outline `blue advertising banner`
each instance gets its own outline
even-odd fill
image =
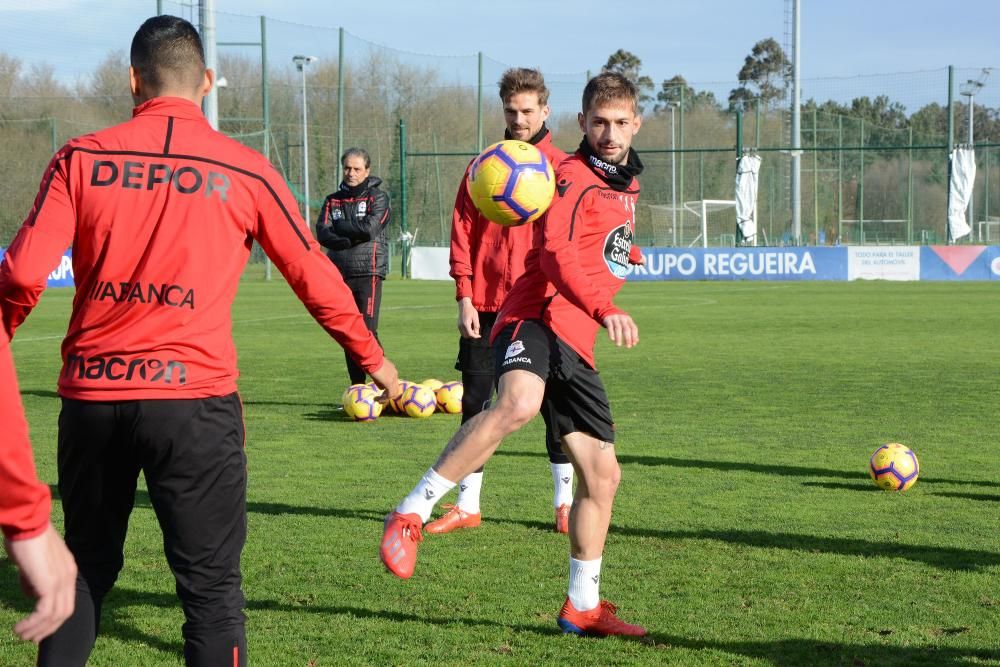
[[[1000,246],[926,246],[921,248],[920,269],[920,280],[1000,280]]]
[[[70,250],[67,250],[62,257],[58,266],[49,275],[47,281],[47,287],[73,287],[75,283],[72,262],[72,255]],[[0,260],[1,262],[5,253],[5,248],[0,248]]]
[[[747,248],[642,248],[647,263],[643,266],[629,266],[628,281],[673,280],[767,280],[780,281],[813,280],[840,281],[848,279],[848,256],[846,247]]]

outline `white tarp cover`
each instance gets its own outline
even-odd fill
[[[740,239],[746,243],[755,242],[757,231],[756,206],[758,187],[758,175],[762,158],[756,155],[744,155],[739,158],[736,171],[735,194],[737,225]]]
[[[968,147],[955,148],[950,156],[951,168],[948,203],[948,227],[950,240],[955,241],[971,233],[970,223],[966,220],[966,213],[972,194],[976,171],[975,154],[973,149]]]

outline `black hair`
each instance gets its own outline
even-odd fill
[[[194,89],[201,83],[205,68],[204,50],[200,36],[191,23],[177,16],[159,15],[148,19],[139,27],[132,41],[130,53],[131,64],[145,83],[156,91],[175,86]]]
[[[362,148],[353,147],[346,150],[341,157],[342,166],[349,157],[358,157],[362,158],[366,169],[369,169],[371,160],[368,151]]]

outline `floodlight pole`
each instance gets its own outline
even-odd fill
[[[676,196],[676,157],[675,116],[676,103],[672,102],[667,105],[670,110],[671,120],[671,192],[672,204],[671,206],[672,220],[673,245],[677,246],[677,209],[676,205],[677,201]]]
[[[309,64],[317,60],[317,57],[311,56],[297,55],[293,57],[293,61],[296,65],[298,70],[302,73],[302,101],[303,163],[304,195],[304,218],[307,225],[311,223],[309,205],[309,163],[308,140],[307,101],[306,78],[306,69]]]
[[[199,0],[201,37],[205,53],[205,67],[218,74],[214,0]],[[203,109],[206,118],[213,129],[218,130],[219,124],[217,89],[214,85],[204,98]]]
[[[792,233],[796,245],[802,245],[801,224],[801,115],[800,102],[800,24],[801,20],[800,0],[793,0],[793,61],[791,127],[791,185]]]
[[[989,75],[991,70],[990,68],[984,68],[980,77],[978,80],[969,80],[960,87],[960,94],[968,98],[968,143],[971,150],[974,145],[974,102],[976,94],[985,86],[985,82]],[[968,214],[969,224],[975,228],[974,213],[974,196],[970,196],[968,207]]]

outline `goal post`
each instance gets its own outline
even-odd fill
[[[707,248],[709,236],[719,239],[719,245],[722,245],[724,239],[735,244],[735,235],[736,223],[735,214],[736,200],[703,199],[686,202],[684,204],[685,209],[697,216],[700,222],[700,233],[687,247],[693,247],[700,239],[702,248]],[[732,219],[729,215],[711,216],[713,213],[733,209]],[[712,216],[712,221],[708,220]]]

